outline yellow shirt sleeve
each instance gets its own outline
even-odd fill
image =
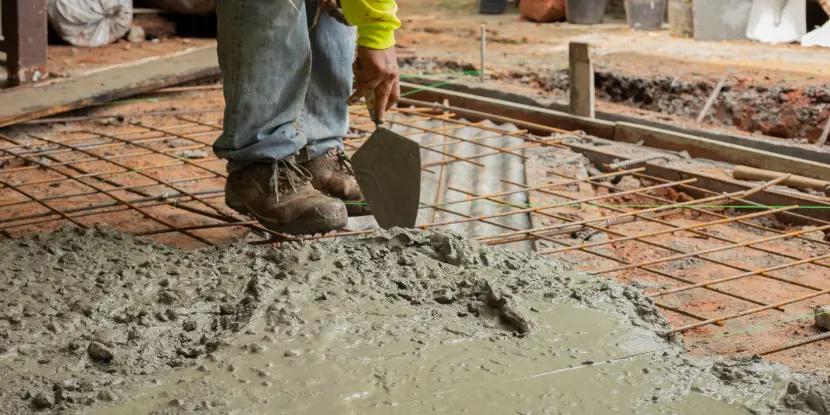
[[[394,31],[400,27],[401,23],[396,16],[397,10],[397,5],[394,0],[340,0],[340,4],[346,19],[352,25],[357,27],[358,37],[357,44],[364,47],[379,50],[391,48],[395,45]]]

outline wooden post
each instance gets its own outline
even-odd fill
[[[585,43],[578,43],[572,42],[569,46],[570,107],[570,112],[575,115],[592,118],[595,118],[595,102],[594,70],[589,51],[589,45]]]
[[[47,63],[47,23],[46,0],[1,0],[2,10],[2,41],[0,47],[7,55],[7,65],[10,85],[15,86],[39,81],[48,78]]]

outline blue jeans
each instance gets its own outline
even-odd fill
[[[352,86],[352,67],[356,44],[356,29],[342,24],[323,12],[312,29],[317,0],[223,0],[217,2],[218,28],[218,57],[224,80],[225,111],[224,116],[224,132],[214,143],[213,148],[218,157],[228,159],[228,171],[234,171],[259,162],[274,162],[295,155],[309,159],[317,157],[334,147],[342,147],[342,138],[349,129],[348,100]]]

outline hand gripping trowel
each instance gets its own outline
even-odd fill
[[[365,96],[369,112],[377,128],[363,145],[352,155],[352,164],[358,184],[379,226],[386,229],[394,227],[413,228],[416,223],[419,206],[421,173],[420,148],[417,143],[383,127],[383,120],[377,118],[374,110],[375,106],[374,91],[369,91]]]

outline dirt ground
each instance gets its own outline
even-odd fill
[[[627,114],[691,126],[720,77],[731,67],[732,73],[704,125],[727,127],[738,132],[815,142],[830,114],[830,50],[788,45],[768,45],[752,42],[705,42],[671,37],[667,30],[656,32],[637,32],[629,29],[620,15],[609,15],[603,25],[581,26],[562,23],[539,24],[523,20],[515,9],[509,9],[507,14],[495,16],[478,14],[473,2],[456,0],[399,1],[403,27],[398,33],[399,43],[416,50],[417,58],[408,59],[403,71],[410,74],[444,72],[473,71],[480,67],[480,24],[487,27],[487,71],[489,80],[499,82],[497,88],[526,94],[534,92],[547,97],[554,96],[567,103],[567,65],[568,43],[572,41],[586,42],[592,45],[596,72],[597,110]],[[478,83],[477,77],[469,77],[469,83]]]

